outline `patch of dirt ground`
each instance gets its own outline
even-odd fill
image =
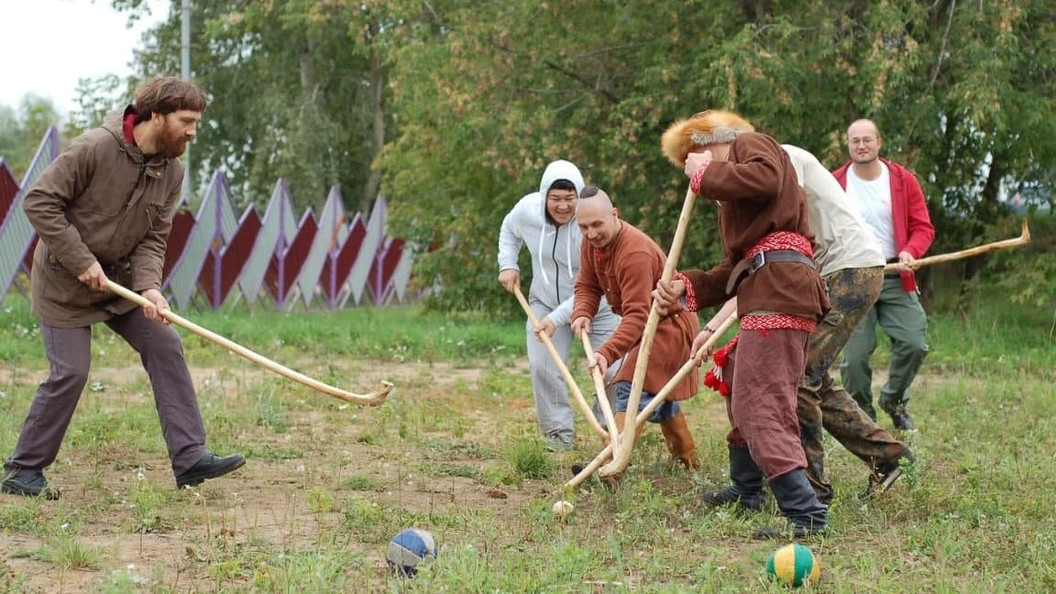
[[[499,515],[518,512],[531,500],[553,486],[548,481],[508,488],[483,485],[472,478],[417,472],[417,465],[369,438],[376,422],[385,422],[377,409],[357,408],[309,391],[296,389],[283,433],[251,427],[240,433],[241,446],[249,452],[247,464],[234,474],[204,483],[200,488],[173,495],[175,483],[164,451],[146,454],[119,447],[111,452],[104,443],[94,453],[65,444],[59,460],[46,474],[63,491],[59,501],[40,501],[0,494],[0,513],[10,518],[33,516],[22,523],[43,528],[0,532],[0,567],[10,580],[21,579],[30,592],[88,592],[115,579],[112,572],[123,572],[129,579],[158,584],[180,591],[215,591],[224,579],[224,570],[214,565],[218,541],[229,548],[309,549],[343,521],[337,501],[361,500],[426,513],[454,506]],[[396,407],[429,401],[445,406],[460,406],[461,391],[476,385],[486,370],[439,364],[370,362],[368,391],[383,377],[397,385],[390,398]],[[142,368],[95,366],[90,381],[101,393],[86,392],[80,405],[105,413],[151,402]],[[238,365],[237,370],[191,368],[202,399],[216,400],[217,393],[243,404],[245,387],[276,382],[268,371]],[[63,530],[76,531],[72,541],[102,552],[96,569],[65,569],[44,557],[59,549]],[[486,403],[482,409],[464,408],[460,413],[473,419],[461,440],[496,445],[494,406]],[[350,543],[349,548],[375,567],[380,579],[384,574],[385,539],[373,546]],[[491,462],[457,451],[440,456],[444,466],[483,469]],[[505,401],[506,414],[533,414],[531,396]],[[39,381],[38,372],[11,374],[27,383]],[[143,431],[160,443],[160,432],[155,425]],[[70,525],[53,528],[62,516],[76,518]],[[341,422],[349,416],[370,417],[366,422]],[[456,441],[452,436],[435,435],[437,442]],[[362,487],[343,487],[343,482],[356,480]],[[206,419],[207,432],[219,433]],[[526,371],[519,363],[514,373]]]

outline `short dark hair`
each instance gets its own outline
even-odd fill
[[[574,183],[569,180],[565,179],[558,179],[551,184],[547,191],[554,190],[570,190],[575,191],[576,187]]]
[[[207,100],[205,94],[198,86],[191,82],[177,77],[155,77],[141,84],[136,90],[134,106],[140,121],[149,119],[153,113],[164,115],[181,110],[204,111],[207,105]]]
[[[590,186],[585,186],[580,193],[579,198],[583,199],[592,197],[596,195],[600,192],[600,188],[591,184]]]

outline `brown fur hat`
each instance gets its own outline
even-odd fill
[[[707,110],[696,114],[688,119],[676,121],[663,133],[661,140],[661,148],[668,160],[679,167],[684,167],[687,156],[693,148],[710,144],[731,142],[742,133],[755,131],[754,127],[746,120],[732,112],[719,110]]]

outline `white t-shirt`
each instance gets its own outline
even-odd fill
[[[814,258],[823,277],[844,269],[882,266],[885,261],[870,229],[862,219],[855,204],[848,199],[843,189],[832,174],[810,152],[795,146],[786,144],[781,146],[789,156],[800,184],[805,190],[811,230],[814,234]]]
[[[897,256],[894,240],[894,233],[892,217],[890,182],[890,175],[888,167],[881,161],[881,175],[873,180],[863,180],[855,174],[853,166],[848,168],[846,182],[847,194],[858,207],[862,217],[872,231],[885,259],[890,260]]]

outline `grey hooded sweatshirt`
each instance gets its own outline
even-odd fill
[[[500,272],[509,269],[519,270],[518,255],[521,247],[527,245],[531,255],[532,279],[528,297],[529,302],[540,302],[553,312],[548,315],[555,325],[569,324],[572,310],[573,289],[575,276],[579,269],[581,235],[574,216],[569,223],[558,226],[546,215],[546,193],[557,180],[567,180],[574,185],[578,194],[584,187],[583,176],[574,164],[564,160],[557,160],[550,163],[543,172],[538,191],[524,195],[503,220],[498,243],[498,262]]]

